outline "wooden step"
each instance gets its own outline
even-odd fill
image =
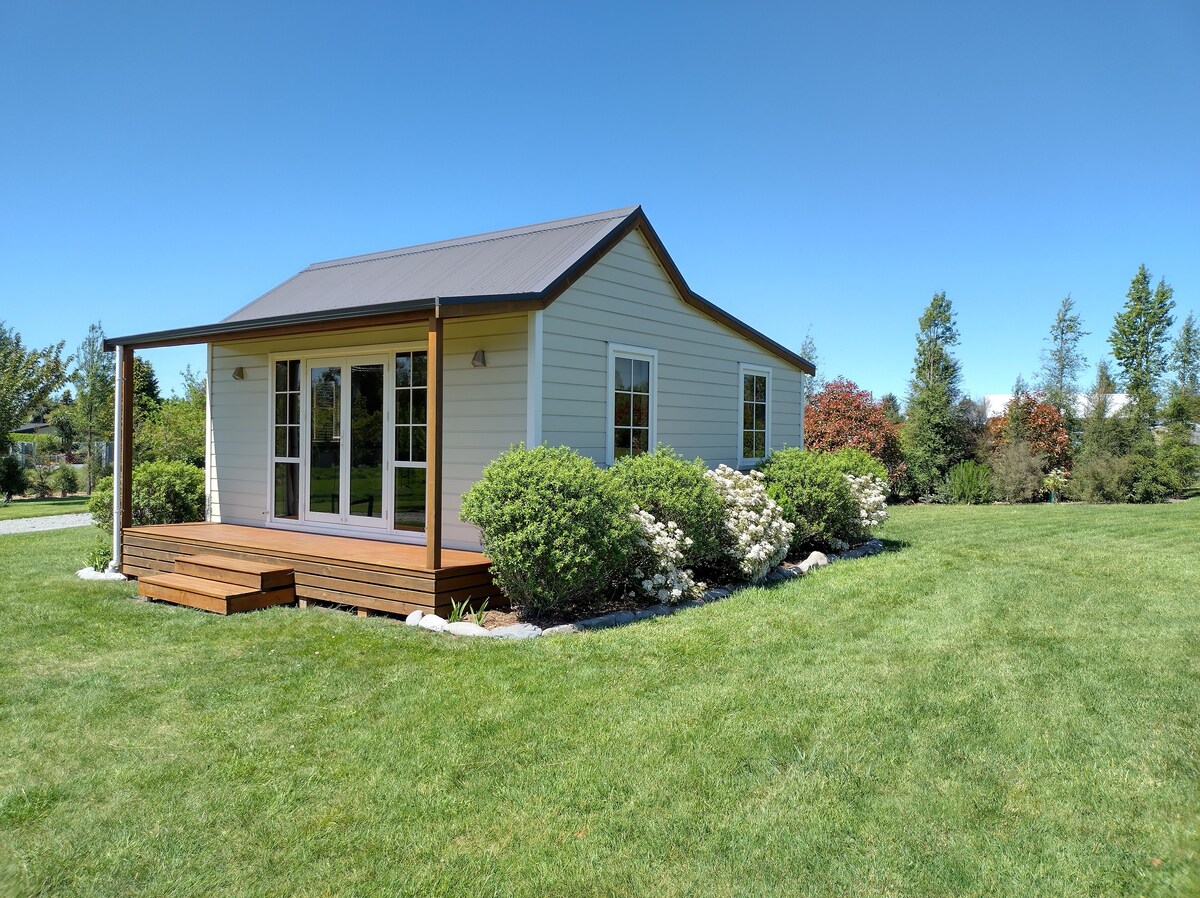
[[[295,591],[293,586],[262,590],[240,584],[231,584],[179,573],[146,574],[138,579],[139,593],[144,597],[157,599],[222,614],[228,614],[259,609],[279,604],[289,604],[295,600]]]
[[[292,567],[209,554],[180,555],[174,562],[175,573],[224,583],[247,586],[264,591],[287,587],[294,584],[294,572]]]

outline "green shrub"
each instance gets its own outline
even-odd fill
[[[725,517],[724,503],[709,479],[705,475],[707,468],[701,459],[686,461],[669,448],[660,445],[655,453],[647,453],[622,459],[607,472],[623,495],[628,505],[635,505],[652,514],[659,523],[675,522],[693,544],[684,550],[684,566],[692,568],[726,567],[722,535]]]
[[[1073,470],[1066,489],[1067,495],[1074,500],[1092,503],[1107,503],[1126,501],[1128,485],[1131,480],[1131,466],[1127,458],[1101,453],[1093,453],[1080,460]]]
[[[54,490],[53,477],[54,469],[48,465],[34,465],[26,470],[27,485],[25,489],[39,499],[48,498]]]
[[[27,487],[25,472],[17,456],[13,455],[0,456],[0,493],[5,501],[11,501],[13,496],[23,494]]]
[[[69,494],[77,492],[79,488],[79,478],[76,469],[64,460],[58,465],[53,473],[53,486],[59,490],[61,498],[66,498]]]
[[[205,518],[204,471],[183,462],[146,462],[133,469],[131,492],[131,515],[133,526],[195,522]],[[98,482],[87,506],[98,526],[107,528],[112,526],[113,477],[106,477]]]
[[[1162,453],[1157,457],[1134,455],[1120,457],[1104,454],[1092,454],[1080,461],[1072,473],[1068,489],[1069,496],[1081,501],[1103,503],[1161,503],[1186,488],[1174,466],[1175,460],[1170,453]]]
[[[949,469],[942,493],[944,500],[949,503],[960,504],[981,504],[991,502],[994,494],[991,469],[970,459],[958,463]]]
[[[888,472],[883,463],[862,449],[847,446],[832,453],[828,453],[832,466],[843,473],[855,476],[869,476],[877,478],[886,484],[888,480]]]
[[[1175,472],[1159,458],[1139,455],[1133,455],[1128,458],[1129,472],[1127,480],[1124,484],[1126,501],[1143,504],[1164,502],[1172,495],[1180,491],[1181,485]]]
[[[583,610],[598,601],[610,598],[628,579],[629,558],[641,529],[631,517],[629,503],[613,479],[606,476],[592,461],[567,448],[514,446],[486,466],[481,477],[462,496],[461,517],[479,527],[484,551],[491,557],[493,576],[519,613],[537,615],[570,609]]]
[[[1010,443],[1003,443],[992,453],[991,462],[994,490],[997,497],[1007,502],[1029,502],[1041,496],[1045,470],[1045,460],[1043,456],[1034,452],[1030,444],[1023,440],[1015,440]]]
[[[780,506],[789,521],[795,525],[790,554],[794,555],[812,549],[830,549],[857,539],[861,532],[858,504],[845,478],[843,468],[846,462],[837,460],[835,454],[786,448],[772,453],[761,467],[769,494]]]
[[[89,551],[85,557],[85,562],[87,566],[98,572],[103,572],[107,567],[112,558],[112,543],[106,540],[97,544],[93,549]]]

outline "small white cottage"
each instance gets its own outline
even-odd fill
[[[459,498],[488,462],[514,443],[567,445],[603,464],[665,444],[715,465],[749,466],[782,445],[803,445],[803,373],[814,373],[812,364],[696,294],[686,283],[639,206],[315,264],[216,324],[110,339],[106,345],[119,350],[119,454],[113,548],[126,573],[145,576],[174,570],[161,545],[187,550],[182,533],[211,537],[191,548],[280,561],[284,547],[321,546],[320,557],[397,547],[388,569],[428,574],[446,569],[443,546],[470,569],[485,564],[474,527],[459,520]],[[188,343],[208,344],[208,524],[130,529],[128,521],[132,350]],[[406,601],[403,584],[393,573],[388,610],[442,606],[454,589],[432,589],[438,601]],[[342,584],[316,583],[310,597],[343,600]],[[301,567],[296,567],[296,594],[303,598]]]

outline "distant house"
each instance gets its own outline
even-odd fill
[[[216,324],[109,339],[127,365],[135,348],[207,342],[209,399],[207,485],[211,536],[205,551],[242,544],[243,555],[277,558],[290,533],[423,548],[419,565],[412,549],[392,569],[435,571],[443,567],[443,548],[474,554],[480,547],[476,528],[459,520],[459,499],[487,463],[514,443],[567,445],[605,465],[664,443],[714,464],[748,467],[782,445],[803,445],[803,381],[813,365],[691,290],[639,206],[312,265]],[[153,552],[135,554],[120,524],[127,510],[116,515],[117,555],[129,573],[154,573]],[[312,595],[364,606],[342,585],[322,582]],[[442,589],[435,602],[406,598],[397,579],[396,607],[441,607]],[[128,497],[128,439],[118,477],[117,503]],[[123,378],[120,420],[127,423],[132,379]]]
[[[983,398],[987,409],[988,418],[1005,414],[1008,406],[1013,398],[1013,394],[985,394]],[[1113,393],[1108,395],[1107,416],[1111,417],[1128,405],[1131,399],[1126,393]],[[1077,393],[1074,399],[1074,412],[1079,417],[1085,417],[1091,410],[1092,399],[1088,393]]]

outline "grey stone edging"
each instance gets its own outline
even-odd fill
[[[508,639],[525,639],[611,628],[655,617],[669,616],[684,609],[701,607],[723,599],[747,587],[772,584],[798,578],[810,571],[837,561],[867,557],[881,552],[884,548],[880,540],[874,539],[839,554],[829,555],[814,551],[799,565],[777,567],[756,583],[740,582],[707,589],[697,599],[685,600],[674,605],[656,604],[636,612],[628,611],[612,612],[595,617],[543,629],[529,623],[519,623],[489,630],[473,622],[459,621],[451,623],[436,614],[427,614],[418,610],[409,614],[405,621],[405,625],[457,636],[469,636]]]

